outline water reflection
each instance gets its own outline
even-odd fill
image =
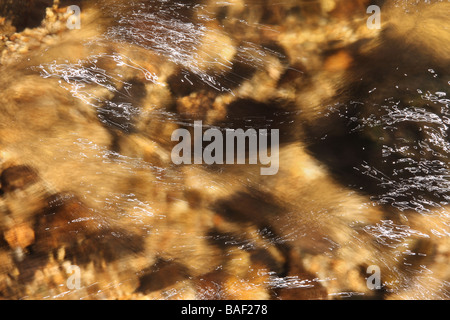
[[[44,43],[19,58],[8,46],[3,57],[1,88],[0,143],[1,159],[0,230],[4,239],[0,244],[0,296],[7,298],[80,299],[90,298],[211,299],[242,299],[449,298],[449,254],[448,174],[449,78],[447,3],[409,4],[405,1],[382,1],[386,20],[382,30],[366,29],[365,1],[285,1],[277,4],[266,1],[140,1],[104,0],[94,3],[82,2],[82,29],[65,31],[63,9],[45,20],[55,43]],[[258,166],[195,165],[175,166],[170,160],[172,131],[181,127],[192,131],[193,120],[203,120],[207,128],[255,128],[280,129],[280,172],[274,176],[260,176]],[[80,266],[82,287],[67,291],[67,265]],[[372,290],[367,284],[369,265],[381,269],[381,290]],[[9,40],[35,36],[32,30],[18,36],[5,33]],[[417,38],[415,44],[403,37],[405,31]],[[399,24],[396,14],[405,18],[405,25]],[[420,16],[426,23],[410,22]],[[60,31],[52,33],[58,20]]]

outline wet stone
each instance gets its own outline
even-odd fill
[[[2,171],[0,178],[1,187],[4,192],[9,192],[13,191],[17,189],[23,189],[29,185],[34,183],[38,181],[38,175],[31,167],[22,165],[10,167]]]

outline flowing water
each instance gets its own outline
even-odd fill
[[[450,293],[449,129],[450,123],[450,1],[284,0],[177,1],[173,0],[29,1],[4,1],[0,1],[0,185],[0,299],[449,299]],[[216,129],[215,141],[232,129],[255,130],[273,142],[261,147],[277,170],[275,174],[261,175],[262,161],[250,164],[251,146],[244,146],[245,163],[195,162],[196,152],[209,149],[196,130],[200,120],[204,130]],[[173,161],[174,131],[191,135],[192,162],[177,164]],[[380,7],[379,26],[368,22],[374,13],[366,10],[371,3]],[[219,144],[212,155],[229,153],[224,145]],[[275,143],[274,129],[279,131],[279,146]]]

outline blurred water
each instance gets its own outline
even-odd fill
[[[449,6],[415,7],[403,1],[387,1],[386,12],[423,10],[428,26],[414,25],[411,37],[417,36],[418,47],[401,38],[402,29],[364,30],[366,15],[357,4],[348,6],[351,14],[342,16],[340,1],[286,1],[278,4],[265,1],[104,1],[83,5],[82,29],[63,32],[59,43],[31,54],[23,67],[3,65],[0,101],[3,105],[0,145],[4,170],[10,164],[28,164],[42,177],[42,189],[21,200],[3,189],[1,231],[16,230],[16,224],[31,224],[36,241],[21,248],[0,274],[10,274],[12,269],[31,270],[31,275],[0,281],[0,292],[3,297],[83,298],[139,297],[139,293],[151,298],[337,298],[448,298],[450,273],[448,269],[449,235],[448,193],[449,181],[449,61],[445,48],[434,53],[430,45],[449,42],[448,22],[435,12],[449,12]],[[171,132],[180,127],[192,128],[192,119],[220,129],[251,126],[281,130],[280,173],[272,177],[259,176],[256,166],[177,166],[170,162]],[[47,253],[56,255],[63,246],[66,253],[60,260],[82,266],[83,288],[68,292],[61,283],[58,290],[34,273],[41,268],[62,264],[58,258],[47,260]],[[61,200],[62,222],[52,220],[45,203],[28,210],[29,202],[64,192],[74,193],[77,211]],[[381,267],[382,290],[368,289],[366,268],[372,264]],[[422,39],[429,30],[439,33],[440,40]],[[219,283],[211,293],[205,283]],[[0,244],[6,253],[12,240]],[[16,76],[26,79],[21,83],[12,82]],[[75,235],[72,239],[58,233]]]

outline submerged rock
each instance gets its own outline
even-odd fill
[[[409,4],[407,10],[394,1],[381,1],[383,20],[382,30],[366,29],[366,1],[228,1],[145,1],[104,0],[69,3],[81,5],[81,29],[68,30],[66,2],[35,1],[18,8],[18,2],[0,1],[2,40],[0,94],[0,297],[8,299],[32,298],[77,299],[230,299],[449,298],[447,175],[448,39],[447,19],[448,3]],[[171,161],[172,133],[179,128],[191,130],[193,120],[202,120],[209,129],[280,129],[279,173],[261,177],[259,165],[176,165]],[[38,24],[19,26],[17,20],[34,7],[42,15]],[[372,265],[381,271],[381,289],[373,290],[367,283]],[[405,25],[395,18],[404,14]]]

